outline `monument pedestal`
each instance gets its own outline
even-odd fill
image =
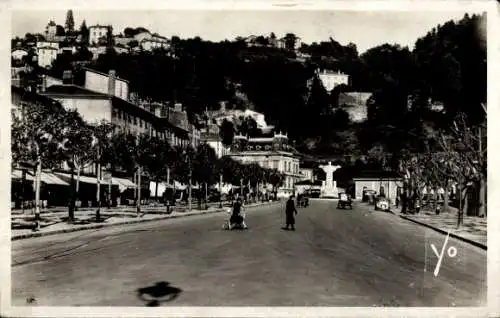
[[[322,189],[321,194],[320,196],[324,198],[338,198],[339,194],[338,195],[338,190],[335,186],[334,188],[326,188]]]
[[[326,177],[326,181],[323,181],[323,183],[321,189],[321,193],[320,197],[325,198],[338,198],[339,195],[338,190],[336,185],[336,181],[333,180],[333,172],[340,168],[340,166],[332,166],[330,161],[327,166],[319,166],[325,171]]]

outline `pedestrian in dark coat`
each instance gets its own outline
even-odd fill
[[[297,213],[297,209],[296,211],[294,200],[294,195],[290,196],[286,204],[285,215],[286,213],[286,229],[289,229],[291,226],[291,230],[295,230],[295,216]]]

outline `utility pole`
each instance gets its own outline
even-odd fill
[[[188,157],[189,172],[188,189],[188,208],[190,212],[192,209],[192,185],[191,187],[192,181],[192,171],[191,162],[191,158]]]
[[[142,166],[138,165],[137,172],[138,187],[137,192],[137,214],[140,214],[141,212],[141,189],[142,191],[141,182],[141,167]]]
[[[96,196],[97,204],[96,217],[96,221],[99,222],[100,220],[100,209],[101,205],[100,192],[100,185],[101,173],[100,154],[100,148],[98,145],[97,151],[99,160],[98,160],[97,164],[96,179],[97,187]]]

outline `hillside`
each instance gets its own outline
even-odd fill
[[[381,146],[391,153],[405,146],[405,142],[396,140],[409,137],[397,131],[421,130],[418,126],[422,124],[422,109],[427,108],[430,100],[443,102],[448,119],[460,111],[467,113],[471,120],[480,121],[482,112],[480,103],[486,101],[486,50],[484,42],[478,35],[485,21],[481,16],[466,16],[460,21],[451,21],[430,31],[427,35],[417,40],[413,50],[395,45],[386,44],[374,47],[359,56],[355,44],[342,45],[333,39],[319,43],[303,44],[297,50],[278,48],[268,44],[250,45],[243,39],[215,43],[198,38],[190,39],[172,38],[170,50],[144,51],[118,55],[112,48],[91,63],[91,67],[104,72],[115,69],[118,75],[130,81],[132,91],[153,100],[182,102],[190,114],[201,114],[207,109],[218,109],[220,101],[227,101],[227,108],[251,109],[264,114],[268,123],[283,131],[296,141],[297,148],[305,152],[321,156],[366,153],[372,148]],[[350,75],[349,85],[341,91],[372,93],[367,110],[368,120],[364,123],[350,123],[344,111],[337,109],[339,90],[327,92],[316,74],[317,69],[340,71]],[[75,61],[76,57],[60,56],[51,72],[58,76]],[[259,40],[266,44],[265,36]]]

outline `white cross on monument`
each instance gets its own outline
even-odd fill
[[[321,165],[320,168],[325,172],[326,176],[326,181],[324,182],[323,183],[321,191],[321,196],[324,197],[330,197],[337,198],[338,196],[338,191],[336,181],[333,180],[333,172],[342,167],[340,166],[332,166],[331,162],[329,162],[328,165]]]

